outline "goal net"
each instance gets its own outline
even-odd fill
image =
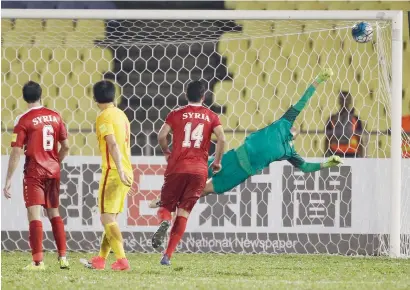
[[[92,85],[103,78],[113,80],[117,88],[117,103],[131,121],[131,140],[135,182],[119,221],[127,251],[152,252],[150,239],[158,224],[155,210],[149,208],[147,203],[159,196],[166,164],[157,142],[157,133],[166,116],[172,109],[187,103],[184,97],[184,87],[190,79],[202,79],[207,87],[205,104],[219,114],[227,135],[228,150],[238,147],[247,135],[277,120],[299,97],[324,67],[331,67],[335,74],[327,83],[320,86],[295,123],[301,134],[295,141],[295,148],[300,155],[310,161],[323,160],[328,153],[326,129],[330,116],[340,112],[339,95],[344,90],[352,95],[354,114],[363,122],[360,131],[363,157],[345,159],[343,166],[305,174],[286,162],[276,162],[225,195],[212,195],[200,200],[192,212],[180,250],[184,252],[251,253],[321,253],[351,255],[388,255],[392,223],[391,164],[392,144],[390,131],[392,124],[392,33],[391,20],[367,21],[373,26],[373,40],[368,43],[356,43],[351,37],[351,27],[359,21],[322,20],[108,20],[72,19],[2,19],[2,60],[1,64],[2,88],[2,172],[6,170],[14,119],[27,109],[21,95],[22,85],[29,80],[39,82],[43,89],[43,105],[61,112],[68,128],[71,147],[70,156],[63,162],[61,177],[61,211],[66,227],[69,249],[76,251],[97,251],[102,231],[96,206],[99,181],[101,177],[100,160],[94,126],[98,110],[92,99]],[[17,174],[13,183],[13,197],[11,201],[2,200],[2,250],[29,250],[26,216],[22,195],[21,174]],[[410,159],[402,159],[400,248],[403,256],[410,256]],[[47,249],[54,250],[50,224],[43,217]],[[343,138],[351,138],[353,124],[348,120],[345,124]],[[402,141],[410,141],[403,132]]]

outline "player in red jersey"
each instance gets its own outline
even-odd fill
[[[18,165],[23,149],[26,156],[24,168],[23,191],[24,199],[28,214],[29,228],[29,243],[32,250],[32,263],[23,269],[30,270],[44,270],[42,245],[43,235],[42,223],[40,219],[42,207],[46,209],[56,243],[59,257],[58,258],[61,269],[69,269],[69,264],[66,257],[66,239],[63,221],[59,214],[60,166],[61,161],[67,156],[69,149],[66,129],[60,115],[56,112],[41,106],[41,96],[42,90],[39,84],[31,81],[23,86],[23,98],[28,104],[28,110],[16,118],[11,146],[12,146],[4,189],[5,198],[11,198],[11,187],[12,177]],[[58,143],[62,145],[58,151]]]
[[[167,231],[171,224],[171,213],[178,209],[170,235],[168,246],[161,260],[161,265],[170,265],[170,259],[185,230],[188,216],[199,198],[206,184],[208,167],[208,156],[212,132],[217,136],[215,159],[211,166],[215,173],[221,170],[221,159],[224,149],[225,136],[218,115],[201,105],[204,99],[205,88],[200,81],[193,81],[188,84],[186,94],[188,101],[188,105],[173,111],[169,113],[158,135],[158,140],[168,164],[165,174],[165,178],[161,193],[161,206],[158,211],[158,216],[161,221],[159,228],[153,236],[152,243],[154,248],[161,246]],[[173,132],[172,153],[168,146],[167,136]]]

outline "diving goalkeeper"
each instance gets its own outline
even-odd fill
[[[268,126],[257,131],[251,134],[245,139],[244,143],[236,149],[230,150],[224,154],[221,161],[222,169],[218,173],[214,174],[210,168],[208,172],[208,180],[201,197],[212,193],[221,194],[230,190],[243,182],[251,176],[255,175],[266,167],[272,162],[286,160],[299,169],[304,172],[313,172],[325,168],[336,166],[342,163],[341,157],[335,156],[331,156],[325,163],[310,163],[305,161],[295,150],[293,140],[298,136],[297,131],[293,124],[296,118],[301,112],[320,84],[328,80],[333,74],[332,69],[328,68],[322,71],[316,79],[307,89],[297,103],[289,108],[285,114],[278,120]],[[159,200],[155,200],[151,202],[150,207],[159,207]],[[208,164],[213,163],[213,156],[208,160]]]

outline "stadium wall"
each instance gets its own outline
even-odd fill
[[[382,175],[389,171],[390,163],[388,159],[349,159],[339,168],[329,169],[314,173],[303,174],[285,162],[274,163],[260,174],[251,178],[231,192],[220,196],[213,195],[199,201],[192,213],[180,250],[190,252],[280,253],[327,253],[350,254],[378,254],[380,246],[380,235],[385,235],[389,230],[390,179],[384,179]],[[100,157],[69,156],[64,163],[61,178],[61,209],[68,235],[68,248],[77,251],[94,251],[98,249],[102,229],[97,212],[97,204],[98,182],[101,177]],[[132,157],[135,181],[119,221],[120,226],[124,231],[125,247],[127,251],[152,252],[150,239],[158,224],[155,210],[149,208],[148,203],[159,195],[163,180],[165,165],[163,157]],[[7,201],[2,195],[2,250],[29,250],[26,214],[22,192],[22,172],[23,162],[21,162],[12,182],[13,199]],[[43,217],[46,243],[45,248],[51,250],[55,249],[49,222]],[[6,171],[8,156],[2,156],[2,170]],[[402,220],[410,220],[410,211],[404,211],[404,203]],[[408,222],[402,232],[410,233],[410,226]],[[409,192],[402,189],[403,201]],[[404,168],[410,168],[410,160],[402,160],[408,165]]]

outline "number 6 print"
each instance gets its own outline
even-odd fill
[[[53,150],[54,146],[54,138],[53,133],[54,135],[54,130],[52,126],[50,125],[45,125],[43,128],[43,148],[45,151],[49,151]]]

